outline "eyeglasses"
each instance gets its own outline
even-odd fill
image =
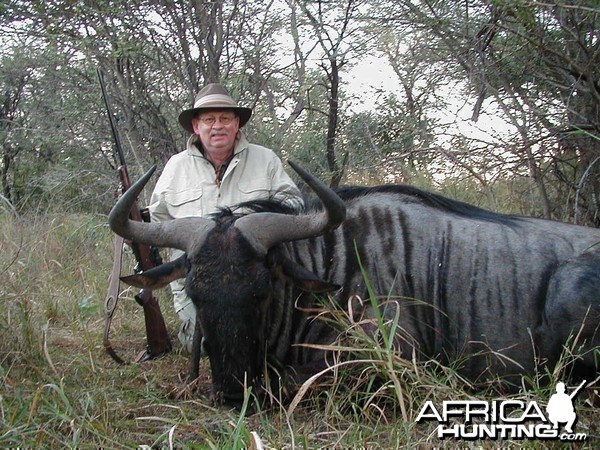
[[[215,124],[217,120],[222,124],[224,125],[228,125],[238,116],[232,115],[220,116],[218,117],[212,116],[208,115],[210,116],[201,116],[197,117],[202,123],[208,126],[211,126]]]

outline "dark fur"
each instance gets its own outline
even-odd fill
[[[502,222],[503,223],[517,223],[521,217],[497,213],[437,194],[431,193],[409,185],[381,185],[372,187],[354,186],[345,186],[334,190],[343,200],[347,201],[380,193],[398,194],[404,197],[404,201],[423,204],[442,211],[473,219]],[[245,202],[229,208],[223,208],[214,217],[237,214],[241,214],[237,211],[247,210],[243,214],[259,212],[270,212],[286,214],[301,214],[308,213],[318,210],[322,210],[322,205],[319,199],[305,199],[305,208],[299,209],[291,207],[281,200],[272,198]]]

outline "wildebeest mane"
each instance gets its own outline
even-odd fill
[[[349,201],[363,197],[381,194],[390,194],[401,195],[404,202],[413,202],[423,204],[438,210],[452,213],[467,218],[506,223],[514,223],[519,220],[518,216],[506,215],[483,209],[473,205],[449,198],[408,185],[381,185],[372,187],[354,186],[345,186],[334,190],[345,201]],[[271,197],[266,199],[260,199],[243,202],[231,207],[223,207],[213,217],[226,217],[236,215],[244,215],[253,213],[264,212],[287,214],[300,214],[322,209],[321,202],[317,199],[305,200],[305,206],[300,208],[291,206],[284,199]]]
[[[345,201],[381,193],[402,195],[405,202],[415,202],[423,204],[439,210],[455,214],[463,217],[488,221],[496,221],[504,223],[513,223],[519,218],[486,210],[470,204],[448,198],[438,194],[431,193],[409,185],[380,185],[375,187],[349,186],[342,187],[336,190],[337,194]]]

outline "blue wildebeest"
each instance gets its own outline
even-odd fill
[[[575,335],[585,354],[580,361],[582,368],[596,372],[600,336],[600,245],[600,230],[541,219],[501,215],[405,186],[385,186],[349,189],[336,194],[308,172],[290,163],[320,198],[319,204],[296,214],[263,211],[245,215],[224,211],[212,218],[188,218],[160,224],[134,222],[127,218],[132,202],[152,174],[152,169],[125,193],[110,213],[109,224],[117,234],[141,243],[184,250],[187,256],[147,273],[128,277],[127,282],[142,287],[157,288],[176,278],[186,277],[186,290],[198,310],[197,332],[190,364],[190,377],[197,377],[201,335],[211,366],[214,392],[226,400],[239,401],[243,395],[243,384],[258,387],[266,358],[294,386],[326,367],[324,353],[316,349],[294,344],[330,344],[339,333],[325,320],[315,320],[311,313],[315,293],[338,291],[331,297],[342,307],[355,296],[367,298],[366,284],[357,259],[357,254],[375,293],[387,302],[383,313],[389,318],[400,315],[395,349],[403,355],[448,361],[457,356],[468,356],[461,371],[473,380],[533,373],[539,361],[555,364],[568,337]],[[374,317],[370,301],[363,304],[362,317]]]

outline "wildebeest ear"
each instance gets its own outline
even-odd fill
[[[120,277],[121,281],[133,286],[140,288],[153,290],[161,288],[173,281],[181,278],[185,278],[187,270],[187,259],[186,254],[172,261],[161,265],[138,274],[128,276]]]
[[[282,276],[292,281],[296,287],[302,290],[315,293],[324,293],[338,290],[340,286],[322,280],[299,264],[280,254],[275,252],[269,252],[268,261],[271,268],[278,276]]]

